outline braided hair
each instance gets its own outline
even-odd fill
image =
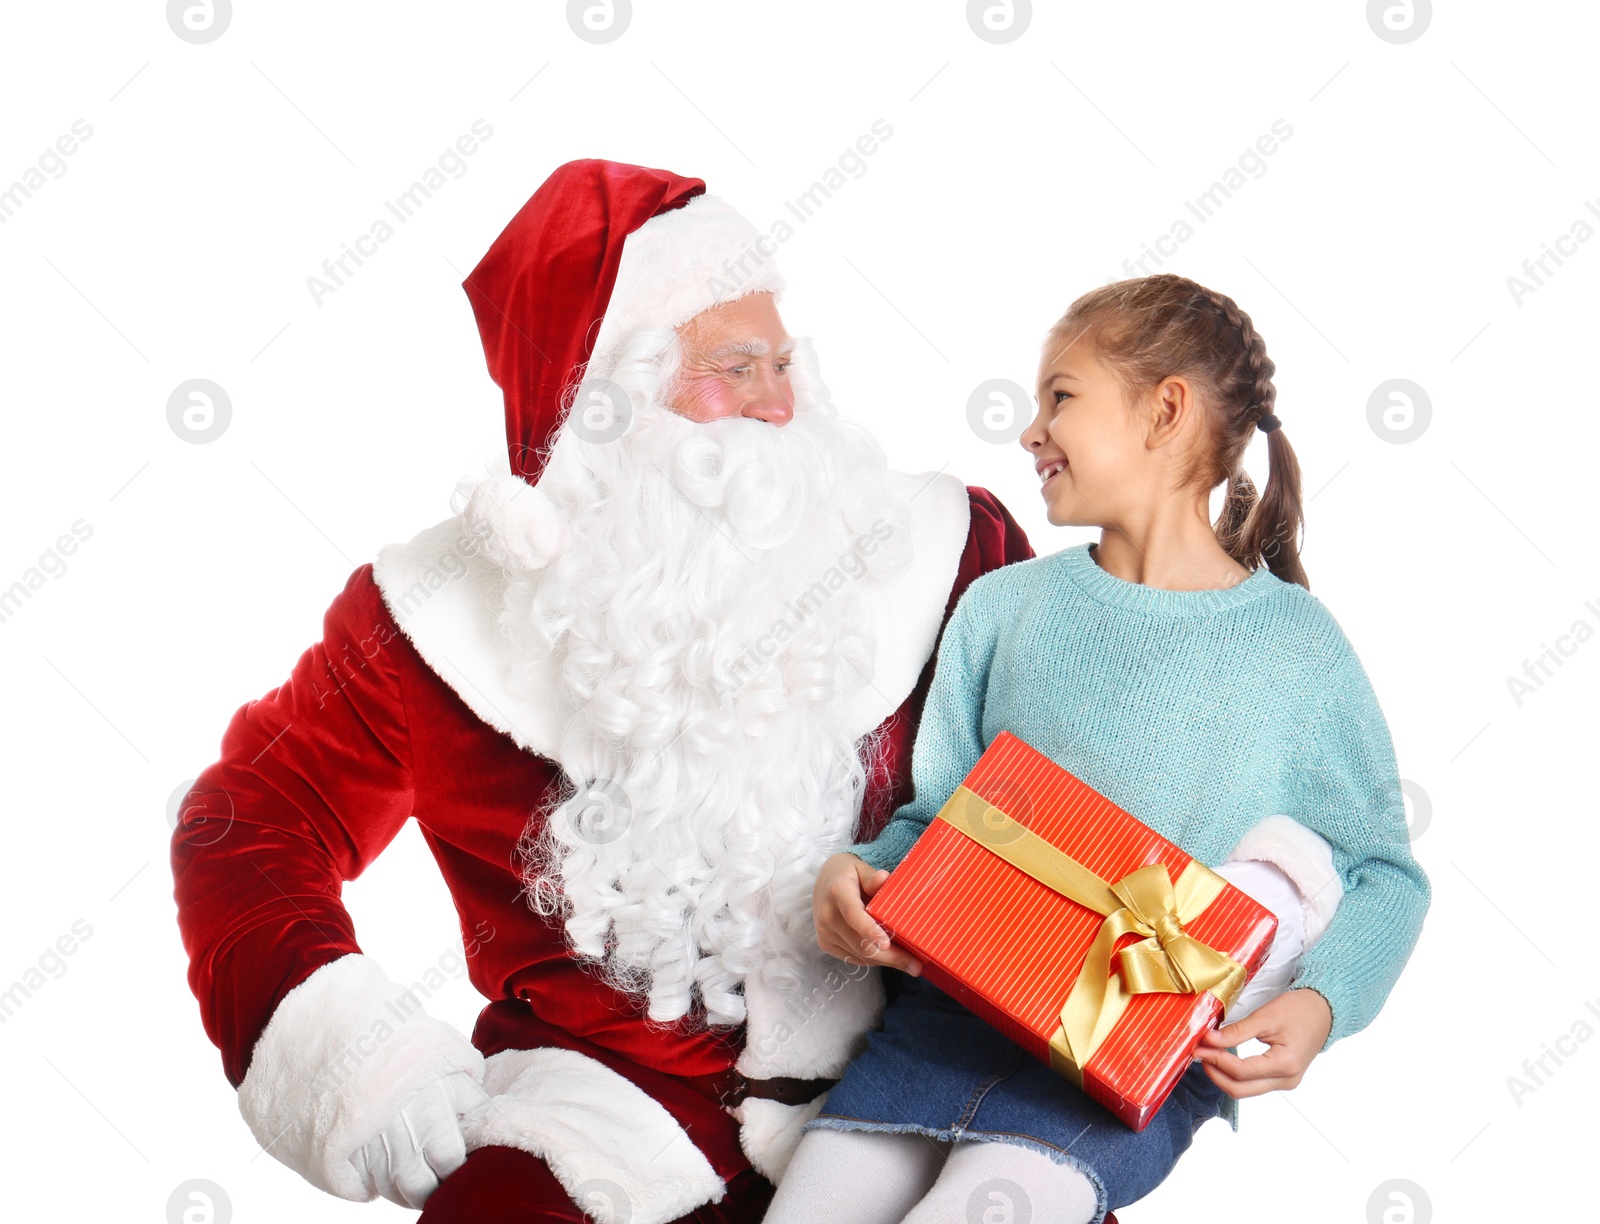
[[[1227,480],[1227,497],[1214,527],[1221,547],[1237,562],[1251,571],[1264,564],[1280,579],[1310,588],[1298,552],[1303,516],[1300,466],[1276,415],[1275,366],[1251,320],[1230,297],[1175,274],[1165,273],[1111,283],[1078,297],[1050,332],[1085,339],[1121,382],[1130,402],[1153,390],[1164,378],[1181,373],[1198,388],[1206,441],[1193,458],[1184,479],[1210,489]],[[1241,462],[1254,431],[1268,434],[1269,478],[1260,496]]]

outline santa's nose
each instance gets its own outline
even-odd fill
[[[764,385],[757,389],[744,406],[742,415],[781,426],[792,420],[794,413],[794,395],[792,387],[788,382],[769,374],[763,381]]]

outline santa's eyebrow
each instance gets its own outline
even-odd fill
[[[768,344],[761,340],[743,340],[726,343],[713,350],[710,355],[714,358],[724,358],[734,356],[762,357],[766,355],[769,350]]]
[[[752,339],[731,342],[718,347],[709,355],[715,360],[734,356],[765,357],[771,350],[766,340]],[[777,351],[779,356],[787,356],[792,352],[796,342],[791,338],[781,343]]]

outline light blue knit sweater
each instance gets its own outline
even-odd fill
[[[875,868],[897,866],[997,733],[1007,729],[1207,865],[1221,864],[1251,825],[1274,812],[1289,815],[1328,840],[1345,892],[1324,934],[1303,957],[1291,988],[1314,987],[1330,1004],[1334,1023],[1323,1048],[1371,1023],[1412,951],[1431,897],[1430,883],[1411,852],[1391,738],[1365,672],[1335,619],[1311,593],[1260,568],[1232,588],[1177,593],[1125,581],[1103,571],[1085,544],[988,573],[969,585],[947,624],[913,752],[914,800],[900,807],[877,839],[850,849]]]

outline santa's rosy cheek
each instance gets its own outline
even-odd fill
[[[740,414],[743,403],[734,389],[724,380],[715,376],[689,375],[682,380],[670,406],[676,412],[692,420],[707,421]]]

